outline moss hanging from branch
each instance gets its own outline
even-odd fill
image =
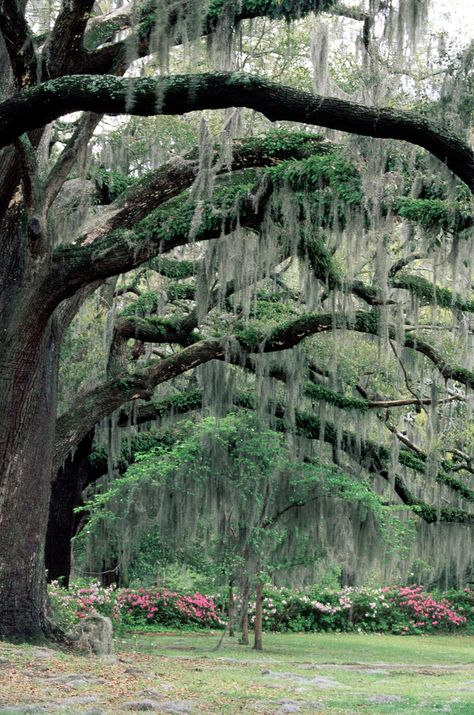
[[[466,312],[474,313],[474,300],[466,300],[455,294],[449,288],[440,287],[420,276],[405,274],[399,274],[396,279],[390,283],[395,288],[405,289],[425,302],[430,304],[449,309],[455,309]]]

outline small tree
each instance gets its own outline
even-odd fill
[[[84,506],[89,515],[87,530],[91,533],[92,553],[96,559],[113,546],[120,550],[119,565],[125,571],[129,561],[139,549],[141,533],[154,527],[175,554],[190,553],[197,542],[224,577],[224,584],[231,578],[237,578],[244,595],[243,608],[246,612],[249,585],[256,592],[255,649],[262,648],[262,595],[265,576],[279,560],[281,569],[297,555],[301,559],[305,550],[308,563],[315,554],[313,539],[317,532],[317,502],[330,495],[362,504],[374,515],[381,529],[388,529],[393,516],[393,509],[384,505],[366,483],[352,479],[341,470],[322,462],[306,461],[292,451],[284,435],[261,425],[255,414],[244,410],[221,418],[206,418],[195,423],[184,422],[179,440],[172,447],[155,449],[145,454],[121,476]],[[110,533],[111,541],[104,539],[104,529]],[[318,543],[319,551],[324,550],[324,544]]]

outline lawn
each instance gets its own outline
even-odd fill
[[[96,715],[147,709],[158,712],[233,713],[327,713],[346,715],[353,713],[425,713],[448,712],[454,715],[472,715],[474,711],[474,636],[415,636],[407,637],[352,634],[265,634],[265,651],[258,653],[226,637],[220,650],[215,650],[219,633],[136,633],[116,640],[116,656],[112,661],[48,651],[27,646],[0,645],[0,707],[17,705],[7,713],[27,712],[21,705],[42,704],[48,712],[86,713]]]

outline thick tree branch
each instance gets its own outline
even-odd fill
[[[413,253],[406,257],[402,257],[391,266],[388,272],[388,279],[394,279],[397,273],[408,265],[416,260],[421,260],[427,257],[427,254],[423,253]]]
[[[89,244],[117,229],[132,228],[141,220],[148,216],[152,210],[178,195],[193,184],[199,169],[199,162],[196,156],[196,151],[192,151],[186,157],[173,159],[158,169],[148,173],[135,185],[131,187],[99,218],[96,226],[88,227],[87,232],[78,240],[82,243]],[[328,151],[331,145],[323,143],[320,136],[295,132],[270,133],[266,138],[237,139],[232,145],[232,161],[231,166],[216,167],[216,173],[220,174],[244,169],[271,166],[280,161],[303,158],[315,153]],[[217,164],[219,156],[217,150],[213,161]]]
[[[82,285],[125,272],[145,262],[161,253],[165,253],[178,246],[188,243],[195,209],[194,203],[190,202],[185,209],[185,214],[178,223],[175,214],[167,212],[155,224],[147,221],[137,227],[134,231],[118,230],[109,235],[97,239],[90,245],[75,245],[58,248],[54,253],[51,269],[46,279],[49,295],[49,302],[44,302],[43,309],[48,311],[63,299],[70,296]],[[253,192],[243,195],[230,212],[226,209],[207,211],[206,220],[201,222],[194,236],[195,241],[210,240],[232,232],[239,225],[243,227],[258,226],[262,219],[266,202],[271,188],[269,183],[267,189],[260,197],[258,208]]]
[[[122,375],[93,390],[76,402],[74,409],[58,420],[58,455],[55,463],[59,466],[70,451],[94,425],[98,420],[132,399],[149,399],[155,386],[210,360],[217,359],[242,351],[259,353],[286,350],[296,345],[310,335],[342,327],[376,335],[378,334],[378,323],[372,314],[360,312],[356,314],[350,324],[346,316],[322,315],[306,315],[263,336],[252,330],[245,329],[226,339],[211,339],[201,341],[153,365],[139,373]],[[440,365],[433,361],[441,371],[450,369],[452,375],[457,371],[439,357],[431,347],[425,345],[421,352],[442,361]],[[466,370],[461,373],[465,384],[474,385],[474,375]],[[409,346],[419,350],[419,342]]]
[[[191,313],[190,315],[179,319],[169,319],[157,317],[149,317],[145,318],[134,316],[120,317],[115,321],[114,330],[119,337],[127,340],[132,338],[144,342],[149,342],[161,344],[169,343],[178,345],[187,346],[197,342],[200,336],[193,336],[192,332],[197,326],[197,320],[195,314]]]
[[[251,330],[243,333],[240,337],[241,343],[249,349],[254,348],[257,344],[261,345],[264,351],[270,351],[276,349],[284,349],[278,346],[284,345],[286,349],[291,348],[307,336],[335,329],[344,329],[378,336],[380,327],[376,314],[362,311],[357,311],[353,316],[349,317],[343,314],[307,314],[289,323],[285,326],[276,329],[267,337]],[[474,389],[474,373],[466,369],[449,364],[434,347],[415,336],[405,336],[404,346],[422,353],[434,364],[445,379],[455,380]],[[396,339],[396,329],[389,325],[389,338]]]
[[[223,73],[219,74],[185,75],[153,79],[122,79],[114,77],[74,76],[58,78],[18,94],[0,105],[0,147],[9,144],[22,133],[38,127],[70,112],[83,110],[101,113],[146,115],[167,114],[175,115],[202,109],[221,109],[236,106],[243,106],[260,112],[272,121],[287,120],[322,126],[360,135],[401,140],[423,147],[445,164],[474,191],[474,152],[462,140],[443,128],[420,116],[387,108],[374,108],[339,99],[313,95],[257,77],[240,73]]]
[[[57,422],[55,460],[55,471],[60,467],[69,453],[98,421],[128,401],[135,399],[150,399],[155,386],[212,359],[222,357],[226,351],[226,342],[219,340],[205,340],[182,350],[178,353],[158,362],[138,373],[119,376],[96,388],[77,400],[73,409],[60,417]]]
[[[23,89],[36,83],[37,79],[37,63],[33,39],[33,35],[25,17],[25,9],[26,3],[15,0],[2,0],[0,7],[0,30],[3,35],[10,60],[16,84],[19,89]]]
[[[83,44],[84,35],[91,11],[95,0],[63,0],[60,11],[55,21],[53,29],[45,45],[43,52],[44,76],[49,77],[54,77],[76,71],[81,62],[84,51]]]
[[[443,308],[459,310],[465,312],[474,313],[474,299],[466,299],[446,288],[440,287],[420,276],[409,274],[403,274],[389,281],[389,285],[394,288],[407,290],[413,295],[418,296],[424,303],[436,305]]]

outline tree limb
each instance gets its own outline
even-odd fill
[[[2,32],[12,68],[16,84],[19,89],[23,89],[36,83],[38,79],[37,61],[33,39],[33,35],[25,17],[25,9],[26,3],[15,0],[3,0],[0,6],[0,31]]]
[[[44,76],[52,78],[56,76],[74,72],[81,63],[82,56],[85,52],[83,46],[84,35],[91,11],[95,0],[63,0],[61,8],[56,18],[52,32],[48,38],[42,53],[44,70]]]
[[[26,90],[0,104],[0,147],[7,145],[22,133],[38,127],[70,112],[84,110],[98,113],[143,115],[180,114],[203,109],[219,109],[242,106],[259,111],[272,121],[283,120],[322,126],[360,135],[401,140],[423,147],[445,164],[474,191],[474,152],[458,137],[421,116],[388,108],[374,108],[339,99],[314,95],[255,76],[235,72],[197,75],[179,75],[157,79],[84,76],[62,77]]]
[[[87,145],[92,136],[94,131],[101,119],[103,115],[91,113],[85,113],[80,119],[77,126],[50,172],[45,182],[44,195],[44,210],[47,211],[58,194],[67,178],[79,154]]]

